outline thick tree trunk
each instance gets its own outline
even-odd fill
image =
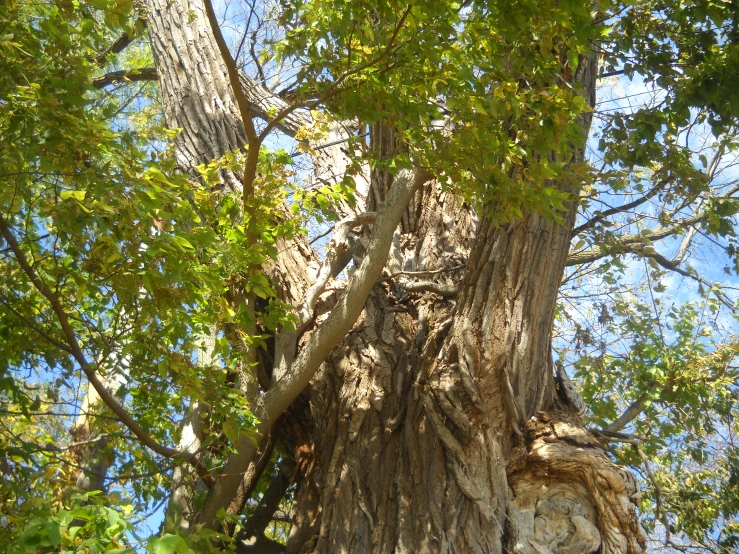
[[[381,281],[374,288],[356,325],[314,378],[306,395],[308,419],[296,423],[301,440],[295,459],[303,473],[295,507],[295,517],[287,552],[353,553],[372,552],[513,552],[537,554],[643,552],[644,539],[634,511],[638,488],[630,474],[613,465],[583,426],[574,409],[558,398],[552,371],[551,335],[555,305],[577,207],[572,205],[562,227],[533,214],[507,227],[495,227],[433,183],[417,193],[396,236],[389,265],[390,272],[446,269],[420,284],[406,275]],[[243,145],[243,134],[224,66],[197,0],[149,0],[152,42],[169,126],[184,128],[178,140],[178,156],[184,170]],[[280,261],[272,278],[283,280],[286,301],[299,302],[308,272],[293,272],[313,259],[305,244],[294,244],[289,259]],[[593,105],[596,63],[592,57],[583,59],[576,77]],[[383,199],[390,181],[376,174],[367,196],[370,209]],[[378,127],[372,131],[372,147],[393,148],[386,128]],[[263,91],[249,98],[256,105],[278,101]],[[232,176],[225,176],[227,185],[238,187]]]
[[[642,538],[633,505],[638,490],[631,476],[611,464],[569,406],[556,397],[550,356],[553,310],[569,238],[567,230],[534,216],[503,229],[494,229],[484,218],[476,227],[454,201],[435,190],[441,201],[426,200],[417,259],[438,263],[422,265],[426,270],[443,267],[449,251],[466,256],[465,242],[474,242],[456,304],[431,293],[409,297],[400,287],[377,286],[353,332],[315,380],[310,394],[314,426],[313,439],[315,460],[309,486],[302,486],[296,505],[297,519],[287,552],[513,552],[538,553],[642,552]]]
[[[354,330],[314,380],[310,394],[313,426],[313,468],[296,501],[296,519],[287,552],[499,552],[542,553],[643,552],[644,538],[634,511],[639,488],[631,475],[613,465],[586,431],[574,409],[556,395],[551,356],[551,334],[556,301],[576,212],[572,205],[562,227],[535,215],[499,229],[483,216],[478,223],[473,214],[437,187],[428,187],[405,218],[394,255],[397,270],[415,271],[457,268],[463,259],[465,271],[450,271],[437,281],[436,292],[409,295],[408,290],[423,290],[400,281],[376,286]],[[584,59],[577,77],[593,105],[596,63],[593,57]],[[383,178],[374,178],[371,199],[383,188]],[[455,301],[444,298],[444,291],[459,289]]]

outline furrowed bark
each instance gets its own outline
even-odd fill
[[[291,366],[289,372],[263,395],[253,411],[260,420],[256,435],[257,442],[267,436],[273,423],[289,406],[305,388],[318,368],[351,328],[359,314],[370,291],[379,277],[386,263],[393,234],[413,194],[428,176],[403,169],[397,176],[386,202],[378,212],[367,254],[351,279],[343,295],[328,317],[310,337]],[[243,437],[235,453],[229,459],[215,485],[209,493],[200,515],[199,521],[209,526],[215,526],[217,512],[227,507],[249,464],[259,449],[254,437]]]
[[[632,476],[611,463],[596,440],[588,434],[572,406],[563,403],[555,393],[551,351],[551,332],[558,289],[566,262],[576,206],[564,214],[565,225],[555,225],[534,214],[503,228],[496,227],[433,186],[420,196],[421,210],[406,213],[392,271],[431,271],[463,265],[467,270],[436,273],[435,284],[460,289],[455,301],[430,293],[411,293],[389,282],[374,289],[353,331],[327,361],[311,383],[310,404],[313,416],[314,469],[309,478],[312,486],[302,486],[295,504],[296,520],[285,552],[512,552],[537,554],[603,552],[643,552],[644,538],[634,512],[638,489]],[[583,59],[577,76],[593,106],[596,60],[594,56]],[[384,176],[377,175],[369,198],[383,197]]]
[[[634,512],[638,489],[631,475],[612,464],[571,407],[560,400],[555,391],[551,353],[551,333],[555,304],[575,221],[576,205],[565,213],[562,227],[533,214],[504,227],[496,227],[432,183],[415,190],[408,175],[400,175],[404,185],[395,189],[387,175],[374,174],[367,208],[382,207],[371,232],[377,237],[332,313],[304,340],[296,357],[287,344],[282,353],[285,371],[261,397],[255,412],[262,422],[257,433],[266,438],[274,421],[302,391],[309,416],[300,422],[308,435],[301,453],[302,477],[287,552],[515,552],[529,554],[643,552],[644,539]],[[202,11],[195,0],[152,0],[152,39],[169,125],[183,128],[177,147],[183,168],[215,158],[244,139],[214,43],[202,21]],[[244,437],[209,494],[198,521],[213,527],[219,508],[227,508],[258,446]],[[437,291],[457,289],[456,296],[443,297],[435,292],[404,289],[391,279],[378,282],[398,221],[401,226],[390,272],[428,272]],[[583,57],[575,77],[593,106],[597,67],[595,56]],[[371,132],[371,147],[392,147],[392,129],[377,125]],[[286,245],[295,267],[306,266],[311,258],[298,244]],[[306,281],[287,286],[296,304],[305,298]]]

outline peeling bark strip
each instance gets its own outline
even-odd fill
[[[636,485],[631,475],[609,462],[598,442],[587,433],[571,403],[561,401],[555,391],[551,353],[551,332],[557,292],[566,261],[577,207],[570,208],[561,227],[532,214],[501,229],[475,214],[436,184],[405,171],[395,179],[376,171],[366,198],[377,215],[364,259],[329,316],[296,347],[295,336],[278,335],[273,383],[254,408],[263,438],[269,436],[271,423],[301,394],[301,418],[284,418],[304,435],[299,457],[302,476],[295,503],[295,518],[286,549],[287,553],[530,553],[534,554],[643,552],[644,539],[635,516]],[[184,128],[177,140],[178,159],[184,171],[242,145],[246,140],[223,64],[198,0],[149,0],[152,44],[169,126]],[[307,244],[298,242],[279,248],[283,254],[269,274],[283,289],[283,299],[304,308],[301,320],[309,320],[324,279],[308,284],[306,268],[316,260]],[[256,445],[245,437],[220,473],[198,519],[213,526],[219,508],[228,508],[255,459]],[[582,57],[576,77],[590,105],[594,105],[596,58]],[[245,94],[258,115],[260,105],[282,106],[280,99],[242,79]],[[371,147],[387,153],[395,147],[392,129],[379,125],[372,128]],[[425,273],[433,286],[413,287],[400,278],[380,279],[384,266],[389,277]],[[234,176],[224,176],[227,186],[240,186]],[[326,179],[340,178],[334,167]]]

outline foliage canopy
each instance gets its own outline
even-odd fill
[[[632,407],[636,415],[613,432],[627,431],[631,442],[611,442],[613,458],[639,472],[643,481],[642,516],[654,542],[697,552],[729,552],[739,547],[739,454],[737,443],[736,284],[739,262],[736,234],[739,95],[739,6],[730,0],[640,0],[591,4],[571,1],[310,1],[220,6],[240,30],[230,36],[238,68],[272,83],[271,88],[312,114],[315,126],[298,131],[295,142],[281,137],[260,142],[251,199],[221,187],[221,171],[242,172],[249,148],[238,149],[188,175],[178,170],[171,143],[179,132],[164,125],[155,83],[141,77],[153,62],[147,45],[145,14],[129,0],[59,0],[54,3],[6,2],[0,9],[0,168],[0,414],[0,543],[8,552],[111,551],[191,552],[207,534],[153,536],[147,542],[146,518],[168,499],[174,466],[187,462],[175,456],[184,412],[196,401],[207,406],[204,472],[217,471],[237,441],[257,423],[235,381],[253,366],[253,349],[265,349],[274,329],[296,325],[293,307],[279,301],[264,269],[276,255],[280,241],[325,230],[315,224],[335,220],[336,204],[355,201],[353,175],[365,164],[395,173],[416,164],[425,167],[454,193],[502,225],[534,212],[558,222],[572,201],[581,206],[556,326],[555,349],[582,389],[589,425],[604,432]],[[130,419],[99,403],[86,415],[95,438],[83,441],[103,452],[109,463],[105,492],[76,488],[79,417],[89,376],[98,375]],[[338,185],[309,188],[304,159],[336,121],[356,121],[360,130],[346,141],[354,164]],[[590,52],[597,52],[603,95],[629,87],[644,100],[631,106],[605,99],[591,109],[574,77],[587,68]],[[367,149],[364,128],[391,121],[406,148],[387,158]],[[572,158],[586,143],[582,121],[596,118],[585,163]],[[95,81],[123,67],[130,75],[111,90]],[[134,40],[123,52],[109,48],[123,32]],[[257,298],[256,305],[232,300],[240,294]],[[287,114],[267,113],[272,128]],[[215,351],[203,354],[208,337],[215,337]],[[238,46],[248,34],[252,52]]]

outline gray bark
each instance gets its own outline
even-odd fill
[[[172,480],[173,486],[166,516],[173,525],[185,528],[189,527],[192,519],[193,489],[192,484],[195,478],[193,469],[188,466],[176,466],[173,471]],[[203,406],[196,400],[192,400],[184,417],[181,425],[178,449],[189,452],[194,455],[200,455],[203,436],[203,428],[201,416],[203,412]],[[198,366],[205,367],[215,364],[215,352],[217,329],[213,328],[208,336],[203,337],[203,342],[198,351]]]
[[[551,357],[551,334],[556,297],[567,257],[577,206],[570,206],[561,227],[533,214],[505,227],[495,227],[435,184],[402,172],[398,180],[376,172],[367,195],[367,209],[379,212],[364,259],[344,293],[293,353],[294,336],[280,343],[283,372],[254,409],[262,421],[261,436],[268,437],[272,423],[301,392],[305,403],[302,420],[289,422],[303,438],[295,457],[302,475],[287,552],[448,552],[501,553],[505,551],[534,554],[644,552],[644,538],[634,511],[638,488],[631,474],[612,464],[570,406],[558,400]],[[151,37],[168,125],[183,128],[177,142],[179,163],[186,171],[245,142],[226,72],[197,0],[149,0]],[[270,274],[286,301],[301,305],[316,260],[306,243],[288,244]],[[209,495],[199,520],[210,523],[219,507],[227,507],[255,458],[256,446],[246,439],[228,462]],[[434,286],[420,289],[388,278],[377,282],[386,263],[389,273],[427,271]],[[577,77],[593,106],[597,60],[593,55],[582,59]],[[396,146],[391,127],[379,125],[372,129],[371,146],[389,154]],[[253,104],[279,102],[259,88],[261,98],[246,92]],[[239,187],[233,176],[224,176],[227,186]],[[438,295],[439,290],[454,290],[455,295]],[[395,233],[391,263],[387,259]]]

